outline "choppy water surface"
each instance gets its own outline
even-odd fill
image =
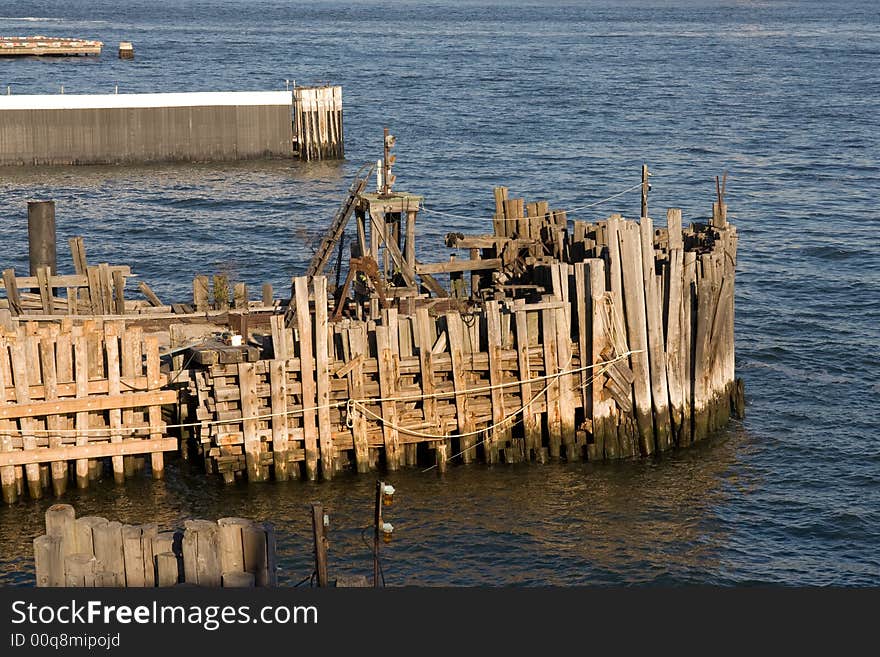
[[[284,89],[286,79],[302,84],[329,81],[344,84],[347,162],[314,164],[291,162],[0,171],[2,265],[26,269],[26,198],[55,198],[60,239],[84,234],[90,259],[131,264],[163,298],[185,299],[193,274],[225,271],[255,287],[266,280],[283,290],[306,265],[311,237],[327,222],[356,168],[377,156],[384,124],[398,136],[398,187],[425,194],[429,207],[474,219],[423,214],[420,251],[442,257],[444,232],[490,230],[491,187],[500,183],[528,199],[549,198],[555,207],[584,206],[637,183],[643,160],[655,173],[649,206],[661,220],[667,206],[683,207],[686,219],[704,217],[711,206],[715,175],[729,169],[728,204],[741,235],[737,304],[738,368],[750,401],[745,422],[701,446],[647,463],[454,467],[445,478],[411,469],[388,477],[400,491],[392,516],[398,536],[385,552],[388,584],[535,584],[754,583],[880,585],[880,448],[879,433],[880,258],[876,241],[877,105],[880,100],[880,17],[873,2],[573,2],[569,3],[411,2],[299,3],[220,0],[107,2],[0,2],[0,33],[100,38],[107,45],[101,58],[0,60],[0,89],[26,93],[141,91]],[[307,503],[320,499],[332,510],[331,567],[369,573],[371,564],[359,530],[370,522],[373,477],[352,475],[330,483],[224,487],[175,461],[165,482],[136,481],[118,489],[110,482],[67,496],[80,512],[178,527],[184,518],[235,515],[269,519],[278,525],[283,582],[293,585],[311,571]],[[0,509],[0,585],[28,584],[32,577],[31,541],[40,531],[45,502]],[[638,193],[572,215],[593,220],[615,210],[631,216],[638,211]],[[136,60],[119,61],[114,50],[121,39],[134,42]]]

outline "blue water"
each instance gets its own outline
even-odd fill
[[[347,160],[342,163],[263,163],[0,171],[2,265],[26,269],[26,198],[55,198],[60,238],[84,234],[90,260],[130,264],[163,297],[185,299],[193,274],[225,271],[255,287],[266,280],[283,290],[308,261],[310,240],[326,224],[356,168],[379,155],[383,125],[397,135],[397,187],[426,195],[427,207],[473,218],[423,214],[419,234],[422,254],[441,255],[443,233],[488,231],[493,185],[505,184],[516,194],[564,208],[597,202],[637,183],[643,161],[653,170],[650,212],[661,221],[667,207],[682,207],[686,221],[706,217],[714,196],[714,176],[728,169],[728,210],[741,235],[736,296],[737,365],[748,395],[747,419],[705,444],[652,461],[606,464],[454,467],[444,479],[414,469],[389,476],[400,492],[391,516],[398,536],[384,553],[388,584],[774,584],[863,586],[880,584],[880,362],[880,248],[877,244],[878,106],[880,91],[880,15],[875,2],[661,1],[551,2],[265,2],[140,0],[116,2],[1,0],[0,34],[41,34],[103,39],[101,58],[0,61],[0,92],[72,93],[214,90],[266,90],[327,81],[344,85]],[[332,510],[331,570],[371,572],[359,529],[370,522],[373,477],[353,476],[331,483],[224,487],[175,461],[165,482],[136,481],[119,490],[109,483],[67,497],[79,510],[137,523],[154,518],[171,527],[188,517],[251,516],[277,522],[283,583],[294,584],[311,571],[307,503],[320,498]],[[32,577],[31,542],[47,502],[0,509],[0,584],[23,584]],[[569,216],[593,221],[615,211],[636,215],[638,193]],[[135,61],[115,58],[121,40],[134,42]]]

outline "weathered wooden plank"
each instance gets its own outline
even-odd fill
[[[500,449],[505,449],[510,436],[509,425],[505,422],[506,414],[503,396],[503,391],[500,387],[504,382],[501,367],[502,363],[501,312],[499,304],[495,301],[490,301],[485,304],[484,312],[487,329],[487,340],[489,367],[489,381],[492,388],[490,393],[493,429],[488,432],[484,449],[488,463],[493,463],[499,461],[498,454]]]
[[[525,447],[524,457],[527,459],[533,456],[537,459],[540,455],[542,438],[540,426],[535,409],[531,380],[532,376],[529,358],[529,337],[527,311],[520,305],[515,312],[515,328],[518,371],[520,383],[520,395],[523,407],[522,418]]]
[[[277,358],[269,362],[269,373],[271,393],[271,419],[274,474],[276,480],[287,481],[293,473],[293,478],[298,478],[298,464],[290,464],[288,451],[290,430],[288,412],[288,383],[284,360]],[[279,315],[279,319],[283,321],[283,317]]]
[[[96,442],[80,445],[66,445],[59,447],[39,448],[32,450],[22,450],[0,453],[0,467],[11,466],[17,466],[36,463],[48,463],[61,460],[87,460],[119,455],[130,455],[150,453],[156,451],[172,451],[177,449],[177,440],[173,438],[162,438],[155,440],[125,440],[120,443],[104,443]]]
[[[158,338],[154,335],[145,336],[143,343],[148,387],[154,394],[158,392],[163,380],[160,374],[160,365],[158,343]],[[164,432],[162,417],[160,402],[148,403],[147,416],[150,432],[150,438],[154,440],[161,438]],[[153,479],[162,479],[164,475],[164,454],[160,451],[151,454],[151,470]],[[165,403],[176,403],[176,398],[174,401]]]
[[[653,223],[650,217],[643,217],[639,225],[646,312],[646,327],[647,331],[649,367],[653,413],[655,444],[658,450],[663,451],[670,449],[673,445],[669,408],[669,396],[663,323],[663,297],[657,285],[656,269],[653,244]]]
[[[43,387],[45,398],[50,401],[58,398],[58,368],[56,364],[56,337],[52,335],[41,339],[40,344],[41,367],[43,375]],[[51,468],[53,492],[56,496],[60,496],[66,491],[68,471],[67,462],[52,462]],[[50,431],[66,428],[65,422],[58,416],[47,416],[46,421],[46,428]],[[48,447],[61,447],[62,441],[61,435],[49,433],[47,437]],[[66,343],[69,359],[69,339]]]
[[[458,259],[451,260],[447,262],[433,263],[420,263],[415,266],[415,273],[420,275],[425,274],[431,274],[454,273],[485,270],[500,269],[502,265],[502,258],[486,258],[478,260]]]
[[[266,481],[268,474],[266,468],[261,462],[261,436],[259,432],[259,407],[256,395],[257,382],[254,363],[243,362],[238,364],[238,369],[240,392],[240,401],[242,417],[242,429],[244,436],[245,453],[247,465],[248,480],[254,482]]]
[[[84,383],[82,387],[81,396],[74,399],[59,399],[48,401],[30,402],[0,409],[0,419],[12,419],[71,413],[84,413],[102,411],[117,408],[122,409],[144,407],[174,403],[177,399],[177,392],[170,390],[160,390],[145,392],[124,393],[118,395],[96,396],[88,396],[88,387]]]
[[[113,322],[107,322],[104,326],[104,336],[107,367],[108,389],[110,395],[121,396],[121,375],[118,338],[119,326]],[[110,436],[110,443],[118,443],[122,441],[122,408],[114,408],[109,410]],[[124,482],[123,456],[113,456],[112,461],[112,468],[115,482],[119,484]]]
[[[144,281],[140,281],[138,285],[140,291],[151,305],[155,307],[160,307],[164,305],[157,295],[153,291],[151,287]]]
[[[442,432],[441,420],[438,411],[438,402],[434,396],[436,391],[434,367],[434,356],[432,349],[431,326],[432,322],[427,308],[421,307],[416,310],[415,325],[418,348],[421,393],[424,397],[421,403],[423,418],[426,424],[436,433]],[[435,449],[435,461],[441,472],[446,471],[446,460],[448,456],[448,440],[439,440],[434,443]]]
[[[354,408],[353,413],[352,431],[356,465],[358,472],[368,472],[371,466],[370,452],[367,437],[367,421],[362,411]],[[369,354],[366,326],[362,323],[358,323],[349,327],[346,333],[351,354],[360,354],[367,358]],[[357,400],[365,399],[364,384],[364,359],[355,359],[355,363],[348,375],[351,398]]]
[[[475,436],[471,435],[474,430],[474,423],[469,411],[470,401],[467,393],[468,383],[464,361],[464,330],[461,315],[457,312],[449,312],[445,314],[452,369],[452,378],[455,395],[456,419],[459,436],[459,448],[464,463],[471,463],[476,457]]]
[[[558,371],[566,372],[572,369],[573,356],[571,346],[572,304],[568,302],[568,264],[557,264],[552,267],[554,295],[564,302],[563,307],[555,310],[556,350]],[[581,448],[575,444],[576,432],[575,422],[576,404],[575,391],[577,386],[575,377],[571,374],[563,374],[558,381],[561,440],[565,447],[566,457],[569,461],[578,461],[582,459]]]
[[[556,376],[559,370],[558,363],[556,317],[556,311],[550,309],[541,311],[541,339],[543,346],[544,372],[547,379],[542,383],[546,388],[545,396],[549,455],[553,458],[559,458],[561,454],[562,436],[562,424],[560,400],[560,378]]]
[[[669,389],[670,417],[676,443],[680,442],[684,412],[684,403],[685,393],[683,376],[683,362],[685,355],[682,351],[683,309],[683,249],[676,245],[669,250],[669,262],[666,272],[667,276],[666,335],[665,355]],[[672,228],[674,221],[670,219],[670,244],[672,244]],[[680,211],[678,211],[678,222],[680,225]],[[681,234],[680,227],[678,233],[680,242]],[[674,209],[669,213],[676,213]]]
[[[209,308],[209,278],[205,275],[198,275],[193,280],[193,304],[197,312],[206,312]]]
[[[631,222],[625,222],[619,226],[618,237],[619,241],[624,292],[624,304],[626,315],[626,327],[630,348],[634,352],[631,357],[631,368],[634,374],[634,403],[639,434],[639,444],[643,455],[649,455],[655,452],[648,350],[647,326],[640,240],[637,225]]]
[[[330,357],[328,350],[327,278],[323,276],[314,276],[313,281],[313,286],[315,305],[315,362],[317,385],[317,413],[322,476],[326,480],[332,479],[334,468],[335,451],[333,443],[332,430],[330,419]]]
[[[380,386],[383,431],[386,467],[390,472],[399,469],[400,463],[400,436],[397,428],[398,420],[397,403],[388,399],[396,396],[398,373],[391,341],[391,329],[387,326],[378,325],[375,330]]]
[[[316,386],[314,376],[314,359],[312,345],[312,324],[308,298],[308,280],[304,277],[294,278],[294,298],[299,332],[300,366],[303,410],[302,415],[304,442],[306,475],[309,480],[316,480],[318,472],[318,439],[316,425]]]
[[[22,307],[21,300],[14,272],[14,269],[10,268],[3,271],[3,281],[6,291],[6,295],[9,302],[9,309],[14,316],[20,315],[22,311]]]

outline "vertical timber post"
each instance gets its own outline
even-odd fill
[[[56,274],[56,238],[55,201],[28,201],[28,232],[30,271],[30,276],[36,276],[39,268],[50,267],[50,274]]]

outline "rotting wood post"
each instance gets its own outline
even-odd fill
[[[108,384],[108,394],[113,395],[121,395],[121,387],[120,364],[118,335],[119,327],[117,323],[107,322],[104,327],[104,334]],[[122,442],[122,409],[112,409],[108,412],[111,430],[110,443],[116,443]],[[121,484],[125,481],[123,458],[122,456],[112,456],[111,461],[115,484]]]
[[[362,322],[349,327],[346,332],[351,355],[356,361],[349,373],[349,388],[352,399],[361,401],[364,397],[364,361],[369,355],[369,347],[366,327]],[[367,472],[370,468],[370,450],[367,435],[367,421],[362,410],[352,405],[350,409],[353,414],[352,423],[352,430],[356,467],[358,472]]]
[[[298,465],[291,466],[289,459],[289,421],[287,401],[288,395],[286,360],[277,358],[269,361],[269,373],[271,408],[272,418],[271,417],[274,476],[277,481],[287,481],[291,475],[291,470],[298,470]],[[282,322],[282,330],[290,332],[288,328],[284,330]]]
[[[74,366],[76,386],[76,398],[84,400],[88,395],[89,370],[88,365],[88,347],[86,335],[82,335],[75,338],[74,349]],[[88,445],[89,413],[80,411],[75,414],[75,427],[77,431],[75,442],[77,446]],[[89,465],[87,459],[76,459],[76,477],[77,487],[81,489],[87,488],[89,484],[88,469]]]
[[[209,278],[205,275],[197,275],[193,280],[193,304],[197,312],[206,312],[209,308]]]
[[[57,273],[55,202],[51,200],[47,201],[28,201],[28,229],[30,276],[36,276],[39,268],[48,267],[53,274]]]
[[[326,524],[324,520],[328,518],[324,512],[323,505],[319,503],[313,503],[311,506],[314,549],[315,569],[316,578],[318,587],[324,587],[328,586],[328,565],[327,561],[328,543],[325,533]]]
[[[684,416],[685,380],[683,369],[685,358],[684,349],[690,346],[683,346],[683,331],[684,273],[683,269],[684,257],[681,210],[672,208],[667,210],[668,257],[669,263],[666,272],[666,340],[665,350],[669,391],[671,427],[676,444],[681,444]]]
[[[261,434],[259,430],[259,407],[257,397],[257,382],[256,367],[254,363],[242,362],[238,364],[238,371],[242,420],[242,428],[247,469],[248,480],[252,482],[259,482],[266,481],[268,477],[267,468],[261,462],[262,447]]]
[[[416,225],[417,211],[409,210],[406,213],[406,234],[404,252],[405,260],[410,271],[415,271],[416,262],[415,253]]]
[[[545,308],[540,311],[541,323],[541,339],[543,346],[544,372],[545,378],[542,385],[546,388],[545,395],[549,456],[555,459],[560,457],[562,440],[561,395],[561,379],[558,375],[558,364],[556,318],[556,312],[550,308]]]
[[[97,559],[102,563],[105,574],[105,583],[110,586],[116,586],[121,587],[125,586],[125,573],[123,549],[122,524],[116,521],[110,521],[103,524],[96,525],[93,529],[94,553]]]
[[[459,312],[447,312],[445,316],[449,351],[451,359],[453,385],[455,396],[456,415],[459,438],[459,450],[465,464],[472,462],[476,458],[475,438],[472,434],[474,427],[473,419],[470,414],[470,400],[467,393],[468,385],[464,366],[463,337],[463,321]]]
[[[317,411],[321,460],[321,471],[323,479],[331,480],[333,475],[335,458],[330,415],[330,388],[328,327],[327,292],[327,279],[323,276],[314,276],[313,285],[315,312],[315,363],[317,402]]]
[[[494,463],[498,461],[499,450],[504,448],[509,437],[509,428],[503,424],[506,415],[503,398],[501,360],[502,356],[501,315],[500,307],[496,301],[488,301],[484,308],[487,331],[489,368],[490,394],[493,427],[486,435],[484,446],[484,451],[487,463]]]
[[[64,555],[62,549],[62,538],[55,535],[42,535],[33,540],[36,582],[36,587],[59,587],[64,586]]]
[[[316,480],[318,472],[318,439],[316,427],[316,385],[314,375],[314,358],[312,344],[312,321],[309,309],[308,292],[308,280],[304,277],[296,277],[294,281],[294,299],[290,302],[295,304],[299,335],[300,363],[302,398],[302,419],[304,440],[306,477],[310,480]]]
[[[634,352],[631,357],[634,380],[634,395],[636,420],[640,437],[639,441],[642,454],[646,456],[653,454],[655,450],[650,381],[645,295],[641,259],[641,247],[637,225],[632,222],[623,222],[619,228],[618,236],[620,243],[620,248],[626,319],[626,325],[630,349]]]
[[[161,381],[158,339],[154,334],[144,338],[143,345],[146,368],[147,386],[150,391],[158,391],[161,386]],[[150,430],[150,439],[155,441],[162,438],[164,426],[162,422],[161,406],[153,404],[147,408],[147,419]],[[150,453],[152,478],[158,480],[164,479],[164,454],[161,450]]]
[[[399,469],[401,457],[400,440],[397,424],[398,420],[397,403],[393,400],[396,396],[398,372],[392,347],[390,326],[377,325],[375,329],[375,335],[377,347],[377,361],[380,385],[382,425],[385,451],[385,459],[386,467],[390,472]]]
[[[647,164],[643,164],[641,168],[641,204],[640,217],[643,218],[648,216],[648,193],[650,190],[649,177],[650,175]]]
[[[643,281],[646,306],[646,322],[648,342],[648,350],[655,433],[655,443],[658,450],[663,451],[668,450],[673,444],[669,410],[669,395],[662,314],[663,298],[658,288],[655,270],[655,260],[653,242],[654,233],[652,220],[647,216],[642,216],[639,226],[639,232],[641,243]]]
[[[253,523],[249,519],[231,517],[217,519],[221,570],[224,580],[228,575],[245,572],[243,540],[243,529]]]
[[[179,578],[179,574],[178,557],[174,553],[169,551],[155,554],[157,577],[157,586],[162,587],[171,587],[177,585]]]
[[[524,437],[524,457],[527,461],[533,456],[538,460],[541,450],[542,436],[534,405],[533,393],[531,380],[532,376],[529,360],[529,342],[528,319],[525,305],[516,307],[515,316],[515,329],[517,357],[520,386],[520,396],[523,408],[521,415]]]

